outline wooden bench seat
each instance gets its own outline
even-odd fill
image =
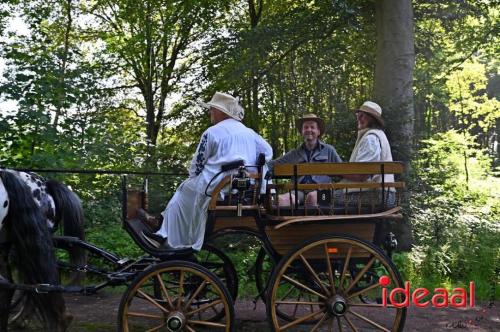
[[[401,175],[404,170],[403,164],[399,162],[371,162],[369,163],[316,163],[294,164],[279,164],[274,167],[274,174],[275,183],[268,187],[268,203],[266,207],[270,214],[280,215],[289,214],[288,210],[292,210],[292,214],[299,215],[301,207],[298,202],[289,206],[279,206],[279,195],[286,193],[296,196],[299,191],[306,193],[313,191],[317,191],[323,195],[328,194],[327,202],[318,200],[322,213],[328,212],[324,205],[328,206],[331,214],[353,214],[353,210],[357,209],[354,214],[379,213],[400,204],[401,192],[405,186],[404,182],[398,181],[384,182],[384,176],[390,174],[396,176]],[[382,176],[382,182],[339,182],[304,184],[298,183],[299,177],[319,175],[334,177],[345,175],[361,175],[370,176],[378,174]],[[394,193],[396,201],[394,206],[387,205],[388,193]]]

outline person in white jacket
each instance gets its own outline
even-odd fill
[[[349,162],[372,162],[393,161],[390,145],[384,131],[384,122],[382,118],[382,108],[377,104],[370,101],[365,101],[359,108],[355,110],[358,134],[356,142],[350,157]],[[365,181],[382,183],[382,174],[375,174],[371,176],[367,175],[344,175],[342,182],[360,182]],[[357,202],[359,189],[348,190],[348,195],[342,190],[336,190],[335,197],[337,202],[342,203],[347,198],[354,202]],[[386,192],[385,203],[388,207],[395,204],[395,188],[389,188]],[[394,174],[384,174],[384,183],[394,182]],[[371,195],[366,195],[366,199],[370,199]]]
[[[216,92],[210,101],[200,105],[208,109],[212,125],[202,135],[189,168],[189,177],[180,185],[162,213],[163,221],[159,230],[155,233],[143,232],[144,238],[152,245],[158,248],[167,246],[174,248],[192,248],[199,251],[203,244],[210,197],[206,193],[210,194],[220,179],[224,177],[227,173],[222,173],[212,181],[213,177],[221,171],[221,166],[241,159],[245,165],[256,165],[259,154],[264,153],[266,162],[272,159],[272,148],[263,138],[254,131],[240,122],[244,116],[244,110],[240,104],[238,99],[228,94]]]

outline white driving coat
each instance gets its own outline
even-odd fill
[[[168,238],[168,245],[174,248],[186,248],[191,247],[196,250],[200,250],[203,242],[207,217],[207,211],[210,197],[205,194],[206,187],[210,183],[210,188],[206,191],[210,194],[219,181],[227,174],[223,173],[211,182],[212,178],[220,171],[222,165],[237,160],[243,160],[245,165],[255,165],[259,154],[263,152],[267,163],[272,157],[272,148],[261,136],[235,119],[226,119],[207,129],[202,135],[197,150],[194,155],[189,168],[189,177],[180,185],[162,213],[163,223],[157,234]],[[250,167],[248,171],[253,172]]]

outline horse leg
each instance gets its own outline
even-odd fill
[[[14,290],[0,287],[0,298],[2,299],[0,302],[0,332],[7,331],[8,320],[9,316],[11,303],[14,292]],[[0,250],[0,278],[5,279],[8,281],[12,280],[11,272],[8,263],[8,250]]]

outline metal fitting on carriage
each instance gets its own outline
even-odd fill
[[[237,216],[242,216],[242,205],[244,198],[244,192],[250,189],[252,184],[251,179],[246,171],[245,166],[240,166],[238,170],[238,174],[232,179],[231,186],[231,192],[234,194],[238,194],[237,209]]]
[[[50,291],[52,286],[49,284],[38,284],[34,289],[36,293],[43,294],[45,294],[49,292]]]
[[[397,248],[398,244],[397,239],[394,233],[393,232],[389,232],[385,237],[383,246],[386,251],[388,256],[391,257],[394,250]]]
[[[233,178],[231,186],[232,190],[234,190],[240,192],[247,190],[251,187],[251,180],[246,171],[246,169],[244,166],[240,166],[238,170],[238,174],[234,177]]]

